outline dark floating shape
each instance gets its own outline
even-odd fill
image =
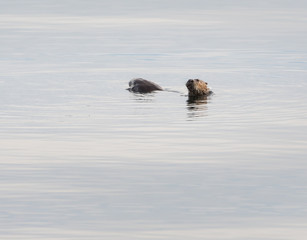
[[[144,79],[142,78],[135,78],[137,79],[133,79],[129,82],[129,86],[128,90],[132,92],[141,93],[149,93],[155,91],[162,91],[163,89],[159,85],[152,82]]]

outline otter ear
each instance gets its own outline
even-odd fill
[[[207,84],[209,83],[205,82],[206,85],[209,85]]]

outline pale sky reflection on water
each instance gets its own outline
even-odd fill
[[[36,1],[25,1],[0,1],[0,134],[0,239],[211,239],[303,240],[307,234],[306,147],[307,34],[306,1],[159,1]],[[185,83],[190,78],[199,78],[207,81],[215,94],[203,101],[189,103]],[[129,93],[126,89],[129,79],[142,77],[153,81],[170,90],[146,95]]]

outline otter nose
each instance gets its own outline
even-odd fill
[[[188,81],[189,83],[193,82],[193,79],[189,79]]]

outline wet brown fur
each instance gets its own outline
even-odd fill
[[[142,78],[135,78],[137,79],[133,79],[129,82],[129,86],[128,90],[133,92],[140,93],[149,93],[155,91],[162,91],[163,89],[159,85],[152,82],[144,79]]]
[[[188,87],[189,93],[189,97],[196,97],[207,96],[211,94],[212,92],[208,87],[206,82],[203,81],[199,79],[189,79],[186,84],[187,89]]]

